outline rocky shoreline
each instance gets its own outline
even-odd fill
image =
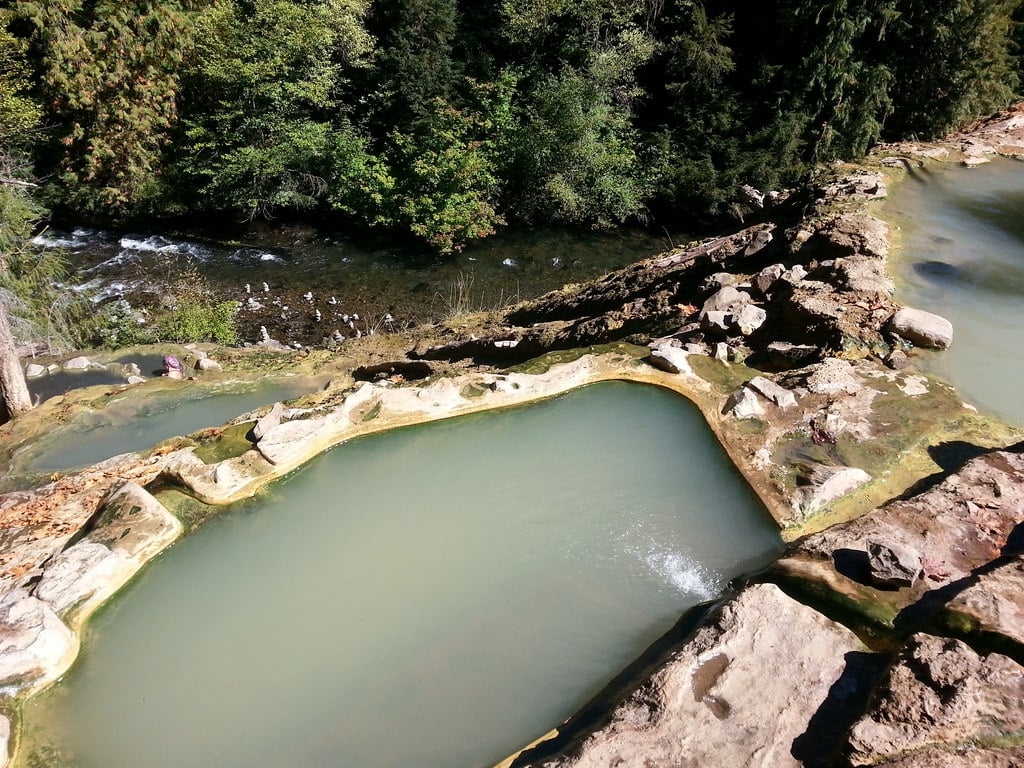
[[[975,165],[990,154],[1024,155],[1024,117],[1019,109],[940,144],[880,146],[863,164],[825,169],[813,185],[765,209],[763,220],[733,235],[682,247],[583,285],[571,286],[504,311],[461,317],[436,326],[346,346],[345,353],[277,353],[290,369],[329,381],[315,395],[239,418],[223,428],[167,442],[146,454],[127,454],[35,489],[0,494],[0,681],[6,694],[0,705],[15,724],[22,698],[61,677],[78,652],[77,632],[89,614],[183,532],[181,505],[222,505],[245,497],[334,444],[374,431],[531,401],[604,379],[632,380],[671,388],[695,402],[729,455],[793,544],[773,567],[740,585],[700,617],[690,617],[574,718],[503,765],[1010,766],[1024,762],[1024,541],[1024,435],[964,405],[954,390],[910,368],[915,346],[948,347],[953,329],[942,318],[895,305],[886,265],[892,234],[874,209],[891,182],[917,163],[955,160]],[[75,397],[48,403],[0,433],[3,450],[75,411]],[[253,364],[243,353],[214,351],[227,375]]]

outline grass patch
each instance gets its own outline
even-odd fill
[[[226,508],[205,504],[194,497],[180,490],[168,487],[150,490],[156,500],[165,506],[182,524],[186,534],[194,530]]]
[[[761,373],[742,364],[726,362],[702,355],[690,355],[687,359],[694,373],[704,380],[711,384],[724,394],[733,392],[746,382]]]
[[[253,448],[254,444],[248,437],[255,422],[246,422],[221,429],[212,429],[197,436],[200,442],[194,451],[195,455],[207,464],[217,463],[224,460],[240,456]]]

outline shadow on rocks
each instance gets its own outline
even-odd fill
[[[853,725],[865,712],[873,690],[890,662],[889,654],[861,652],[850,652],[845,655],[846,665],[842,674],[831,687],[827,697],[812,717],[804,733],[794,740],[790,754],[806,768],[829,768],[839,764],[840,752],[845,742],[845,736]]]
[[[1020,450],[1023,444],[1018,444],[1005,449],[997,448],[988,448],[965,441],[946,441],[928,448],[929,457],[939,466],[940,470],[921,479],[893,500],[906,500],[929,491],[940,483],[951,474],[959,470],[970,461],[981,456],[996,450]]]

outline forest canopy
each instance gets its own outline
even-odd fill
[[[814,163],[861,155],[876,141],[935,137],[1010,103],[1020,93],[1022,0],[765,0],[755,5],[725,0],[172,0],[0,0],[6,34],[0,37],[0,140],[4,157],[31,161],[42,201],[55,209],[114,219],[176,215],[232,217],[237,220],[293,215],[330,217],[349,225],[403,233],[447,253],[510,222],[601,227],[742,215],[741,184],[765,190],[792,183]]]

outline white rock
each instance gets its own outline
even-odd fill
[[[757,394],[746,387],[741,387],[730,395],[726,402],[724,412],[732,415],[738,419],[750,418],[763,416],[765,412]]]
[[[25,374],[27,378],[36,378],[43,375],[47,372],[47,368],[42,365],[34,363],[29,363],[26,368]]]
[[[88,358],[84,356],[78,356],[67,360],[63,364],[63,368],[66,370],[84,370],[90,367],[91,364]]]
[[[851,467],[826,467],[822,466],[817,469],[819,477],[810,485],[797,489],[792,498],[792,506],[795,511],[805,516],[812,514],[871,480],[870,475],[862,469]]]
[[[897,311],[890,322],[890,327],[895,333],[919,347],[942,349],[946,349],[951,345],[953,337],[953,327],[950,321],[938,315],[926,311],[908,307],[904,307]]]
[[[123,553],[116,553],[104,545],[86,540],[78,543],[63,552],[48,565],[35,591],[36,596],[44,601],[59,613],[79,602],[87,599],[101,589],[125,567],[128,557]]]
[[[78,646],[77,638],[61,621],[49,606],[23,589],[15,589],[0,598],[0,685],[29,684],[39,679],[52,680],[59,676],[67,667],[77,652]]]
[[[749,387],[782,409],[786,409],[796,406],[797,402],[795,394],[772,381],[764,377],[757,376],[746,382],[745,386]]]
[[[657,367],[670,373],[691,373],[691,368],[687,359],[688,353],[680,347],[667,343],[661,343],[651,348],[651,361]]]
[[[750,304],[746,304],[739,309],[735,316],[735,322],[741,334],[745,336],[752,334],[764,324],[767,318],[767,313],[763,308]]]

